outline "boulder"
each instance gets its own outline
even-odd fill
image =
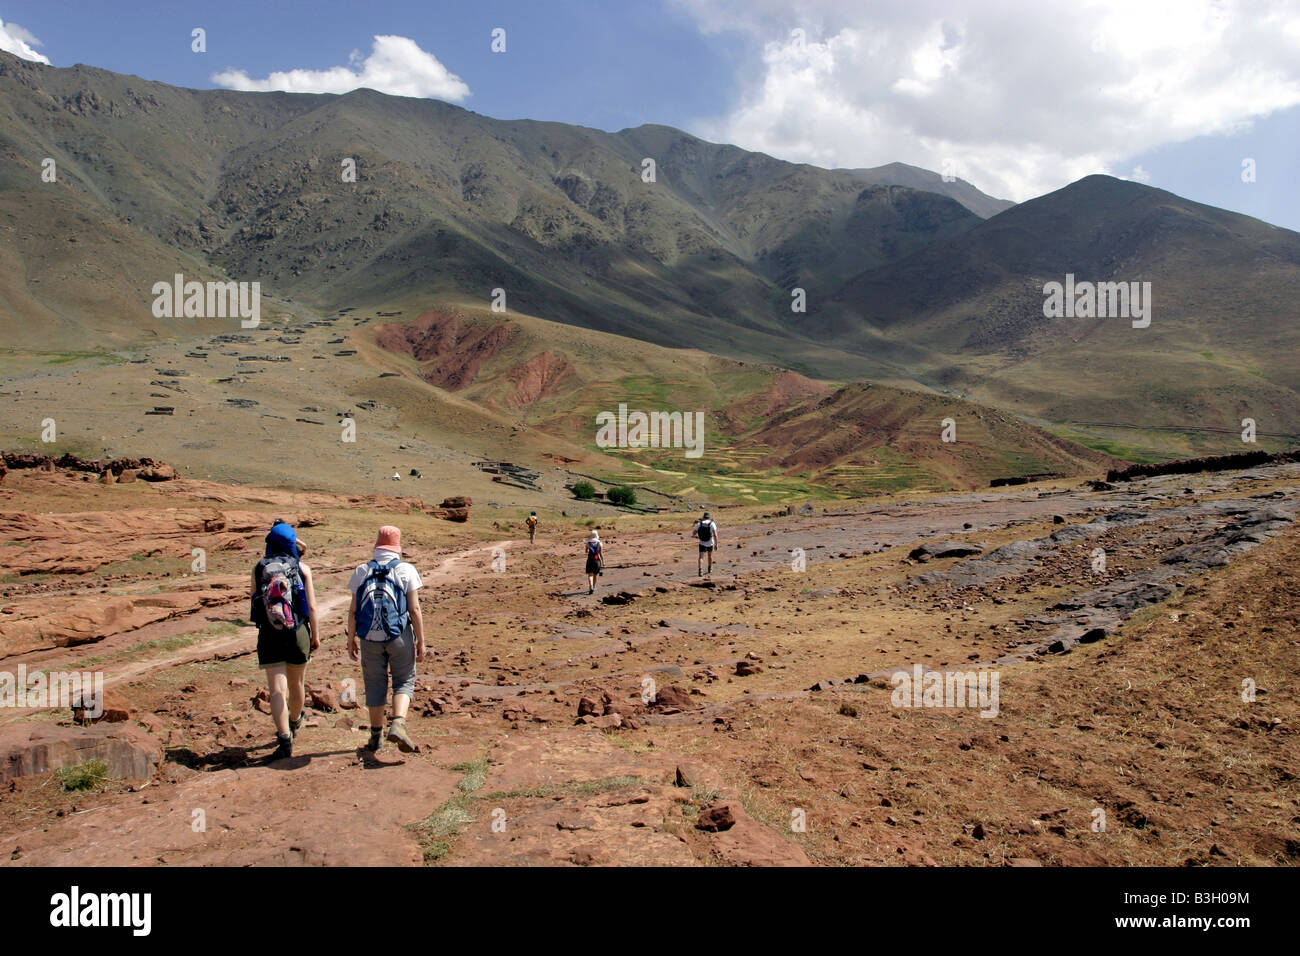
[[[111,723],[121,723],[133,720],[139,715],[138,708],[117,691],[110,689],[106,689],[101,704],[102,712],[98,717],[91,717],[87,712],[86,705],[94,701],[73,700],[72,709],[74,720],[83,724],[90,724],[102,722]]]
[[[19,777],[36,775],[94,760],[104,760],[110,777],[136,781],[150,779],[155,773],[163,760],[163,740],[134,724],[118,723],[110,724],[100,723],[89,727],[63,727],[47,724],[30,730],[30,726],[9,728],[0,738],[0,783]]]

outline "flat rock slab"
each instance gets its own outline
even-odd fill
[[[461,775],[443,769],[421,755],[403,756],[386,747],[376,758],[361,758],[351,745],[316,747],[301,737],[294,758],[239,769],[180,772],[175,785],[151,787],[87,815],[38,825],[10,836],[23,850],[22,865],[157,865],[273,866],[304,865],[376,866],[417,865],[423,860],[417,837],[407,826],[428,816],[452,796]],[[359,746],[363,739],[360,733],[352,735]]]
[[[684,838],[661,829],[670,821],[682,821],[682,797],[677,787],[632,787],[592,796],[569,794],[558,800],[502,800],[511,808],[493,806],[499,829],[491,829],[492,813],[470,824],[444,865],[557,865],[688,866],[699,865]]]

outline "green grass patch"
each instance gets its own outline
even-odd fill
[[[488,765],[488,761],[485,757],[477,761],[459,763],[451,767],[451,770],[466,774],[457,785],[459,789],[466,794],[475,792],[481,789],[485,782]]]
[[[643,778],[632,776],[614,776],[590,781],[571,781],[559,784],[547,784],[536,787],[507,791],[498,791],[487,795],[483,798],[491,802],[516,798],[531,798],[542,799],[570,795],[594,796],[645,784]]]
[[[59,768],[55,772],[55,776],[65,792],[84,791],[95,791],[100,789],[108,782],[108,767],[106,761],[94,759],[75,766]]]
[[[427,817],[407,827],[417,834],[425,864],[437,864],[450,850],[451,840],[476,819],[472,811],[472,798],[465,794],[458,793]]]

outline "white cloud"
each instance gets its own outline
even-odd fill
[[[469,87],[457,76],[449,71],[434,55],[423,50],[411,39],[398,36],[375,36],[371,54],[363,57],[358,50],[349,56],[349,65],[320,70],[300,69],[273,72],[263,80],[252,79],[245,71],[231,69],[212,75],[211,80],[219,86],[242,91],[276,91],[322,93],[343,93],[360,88],[368,88],[395,95],[459,101],[470,95]]]
[[[753,43],[753,55],[744,65],[741,98],[727,114],[694,123],[699,134],[787,159],[827,166],[863,167],[899,161],[937,170],[945,165],[990,194],[1021,200],[1044,193],[1092,173],[1111,173],[1128,158],[1200,135],[1239,133],[1255,119],[1300,103],[1300,8],[1286,0],[1106,0],[1009,4],[996,0],[969,0],[957,6],[938,0],[745,0],[675,0],[707,33],[738,32]]]
[[[41,41],[19,25],[11,22],[7,24],[0,18],[0,49],[21,58],[50,65],[49,59],[35,50],[35,47],[42,46]]]

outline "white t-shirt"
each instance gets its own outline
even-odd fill
[[[695,524],[694,532],[701,545],[710,546],[715,543],[715,535],[717,528],[716,524],[712,519],[704,520],[702,519]],[[707,540],[698,538],[701,527],[706,525],[708,526],[709,536]]]
[[[409,601],[414,592],[422,587],[422,579],[414,566],[404,561],[400,561],[390,572],[390,576],[401,586]],[[365,563],[357,566],[349,582],[349,587],[355,597],[359,598],[359,593],[371,571],[370,563]],[[400,558],[399,553],[378,549],[374,552],[373,560],[381,564],[386,564],[396,558]],[[371,634],[378,640],[386,636],[376,615],[376,620],[372,623]],[[369,635],[357,635],[365,639],[371,639]]]

